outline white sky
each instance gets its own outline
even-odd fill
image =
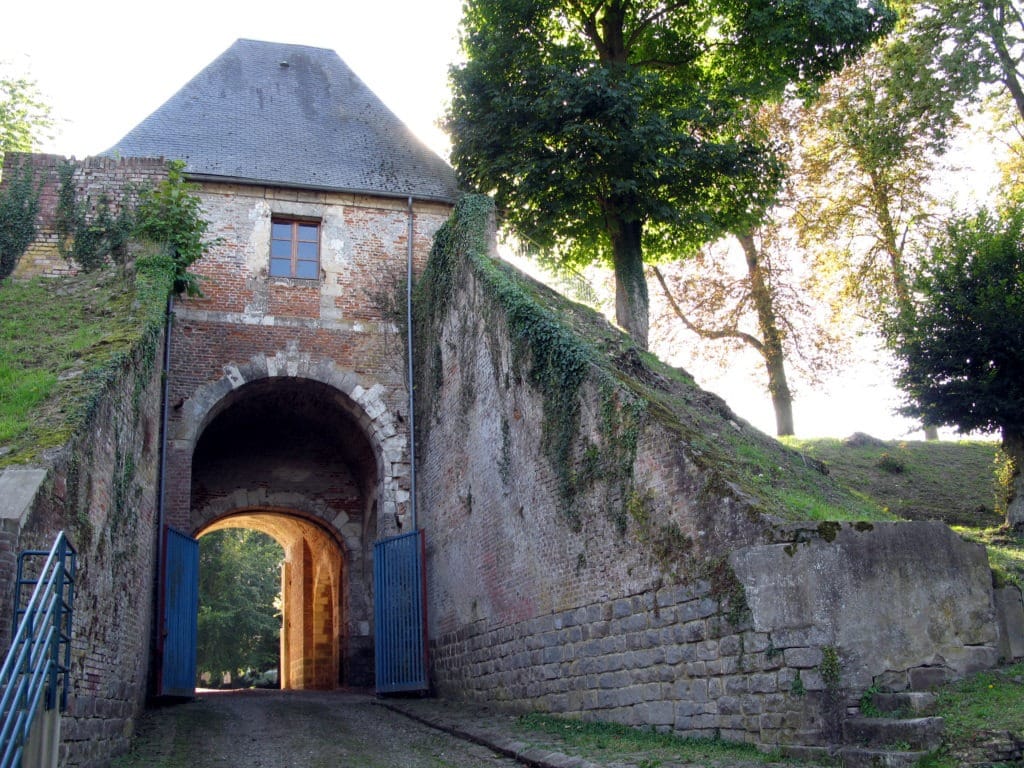
[[[40,149],[81,158],[105,150],[151,113],[237,39],[244,38],[332,48],[414,132],[438,152],[446,154],[445,137],[433,126],[445,109],[448,67],[458,54],[457,29],[461,11],[461,0],[289,0],[246,0],[242,2],[183,0],[159,4],[118,0],[33,0],[7,4],[0,19],[0,59],[19,71],[28,70],[62,122],[61,136]]]
[[[0,20],[0,61],[34,79],[59,121],[59,135],[39,149],[80,158],[101,152],[122,137],[240,37],[334,49],[367,85],[422,139],[441,156],[447,157],[447,140],[435,124],[446,108],[448,66],[459,57],[457,32],[462,0],[311,0],[226,2],[222,0],[184,0],[162,4],[113,0],[8,2]],[[861,430],[885,439],[919,438],[910,424],[891,415],[897,399],[886,371],[870,366],[846,374],[819,392],[802,391],[794,405],[798,436],[845,436]],[[691,371],[703,385],[724,396],[738,414],[771,435],[774,431],[774,417],[762,383],[735,365],[728,371]]]

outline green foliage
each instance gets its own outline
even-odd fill
[[[204,535],[200,540],[200,566],[197,656],[197,670],[220,676],[226,672],[236,676],[249,670],[262,671],[277,665],[279,657],[280,617],[279,613],[280,571],[283,555],[281,547],[267,535],[249,529],[225,529]]]
[[[134,235],[163,245],[174,262],[175,272],[173,291],[191,296],[201,295],[198,277],[187,270],[215,241],[205,240],[209,224],[202,214],[201,201],[195,193],[198,187],[184,179],[184,163],[174,160],[168,164],[168,177],[155,188],[142,190],[139,195],[139,203],[135,213]]]
[[[841,681],[841,671],[838,650],[835,646],[828,645],[822,648],[822,661],[819,667],[819,671],[828,691],[838,691]]]
[[[7,188],[0,193],[0,281],[13,272],[21,256],[36,236],[36,217],[38,212],[40,189],[36,183],[33,169],[28,163],[9,175]]]
[[[127,246],[134,225],[133,214],[128,204],[122,204],[116,214],[112,213],[110,196],[103,194],[95,202],[88,198],[79,200],[75,187],[75,164],[66,160],[58,168],[59,183],[58,200],[54,223],[58,236],[58,247],[62,255],[87,272],[103,268],[111,258],[117,264],[123,264],[127,257]]]
[[[586,7],[561,0],[471,0],[464,8],[462,40],[467,62],[452,69],[453,98],[446,122],[453,139],[452,160],[464,184],[494,195],[498,208],[515,229],[543,248],[557,248],[562,261],[579,264],[610,262],[616,270],[618,319],[640,346],[646,346],[647,298],[643,259],[677,259],[729,228],[755,222],[772,200],[781,176],[767,142],[746,120],[760,102],[779,96],[790,83],[806,88],[840,66],[891,25],[893,17],[883,3],[846,0],[809,0],[788,4],[725,0],[697,5],[605,0]]]
[[[989,564],[993,572],[993,581],[995,586],[1015,585],[1024,592],[1024,536],[1015,535],[1004,527],[980,528],[970,528],[957,526],[953,528],[962,538],[982,544],[986,547]]]
[[[2,168],[4,155],[8,152],[30,151],[40,138],[47,137],[54,125],[49,106],[40,94],[34,81],[26,77],[19,77],[9,74],[0,74],[0,168]]]
[[[791,693],[796,696],[803,696],[807,693],[805,685],[802,679],[801,673],[799,669],[797,669],[793,680],[791,684]]]
[[[996,215],[986,210],[952,221],[923,264],[914,283],[916,299],[912,310],[897,314],[887,326],[887,338],[899,361],[897,382],[909,399],[900,411],[931,424],[953,426],[963,432],[982,430],[1024,435],[1024,207],[1015,207]]]
[[[171,266],[165,259],[142,256],[136,262],[133,282],[105,271],[73,277],[0,283],[0,425],[0,443],[12,450],[0,458],[0,465],[25,462],[38,456],[39,452],[63,444],[94,415],[106,386],[130,364],[143,370],[155,353],[156,341],[163,327]]]
[[[883,471],[892,474],[902,474],[906,467],[902,460],[887,453],[883,453],[876,461],[876,466]]]
[[[60,252],[86,272],[101,269],[110,262],[125,264],[130,239],[148,240],[158,245],[174,265],[173,293],[195,296],[201,295],[198,279],[188,268],[218,241],[205,239],[210,224],[202,215],[201,201],[196,192],[198,187],[185,181],[182,161],[172,161],[167,164],[168,177],[155,186],[139,189],[130,185],[123,189],[116,203],[105,193],[94,202],[90,197],[80,198],[75,187],[75,164],[68,160],[58,167],[59,185],[55,222]]]
[[[999,517],[994,510],[993,460],[998,450],[997,444],[991,441],[888,441],[865,445],[854,445],[845,440],[829,439],[787,439],[784,443],[827,465],[830,477],[837,483],[858,493],[877,508],[886,510],[890,519],[939,519],[948,523],[983,527],[997,524]],[[886,454],[904,467],[902,473],[894,474],[879,466]],[[848,516],[827,516],[823,519],[848,520]]]
[[[972,742],[981,731],[1011,731],[1019,737],[1024,735],[1024,698],[1021,694],[1021,680],[1024,675],[1024,662],[1001,669],[986,671],[957,682],[943,686],[938,691],[935,715],[945,718],[945,740],[955,742]]]
[[[946,98],[954,99],[961,104],[978,104],[990,94],[993,86],[1002,89],[1011,97],[1019,114],[1024,118],[1024,79],[1019,68],[1019,51],[1024,39],[1024,18],[1019,0],[988,0],[981,2],[966,0],[936,0],[915,8],[908,18],[907,44],[914,56],[924,61],[924,67],[935,73],[943,81]]]

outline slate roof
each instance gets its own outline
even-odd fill
[[[103,154],[127,157],[162,157],[186,161],[186,172],[194,176],[320,189],[455,201],[459,195],[454,173],[447,163],[421,143],[331,49],[239,39],[159,108]]]

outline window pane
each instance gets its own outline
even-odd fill
[[[299,259],[316,261],[318,249],[316,243],[303,242],[299,242],[297,254]]]
[[[271,258],[290,258],[291,254],[291,245],[289,241],[275,240],[271,240]]]
[[[296,265],[296,277],[307,279],[315,279],[319,276],[316,262],[305,261],[299,261]]]
[[[272,222],[272,238],[277,239],[291,240],[292,225],[290,223]]]
[[[273,276],[290,276],[291,270],[290,259],[271,259],[270,266],[270,274]]]
[[[298,228],[299,232],[299,239],[303,241],[318,241],[318,225],[299,224]]]

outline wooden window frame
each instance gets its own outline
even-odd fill
[[[285,216],[272,216],[269,267],[269,276],[273,278],[288,278],[302,280],[319,280],[321,271],[320,266],[320,248],[321,226],[320,220]],[[279,226],[288,226],[290,231],[288,240],[276,235]],[[315,239],[311,239],[301,230],[315,227]],[[313,258],[309,258],[308,249],[301,246],[310,244],[314,245],[315,253]],[[282,268],[285,263],[288,268],[286,273]],[[288,243],[287,248],[276,244]],[[289,251],[284,255],[283,250]]]

